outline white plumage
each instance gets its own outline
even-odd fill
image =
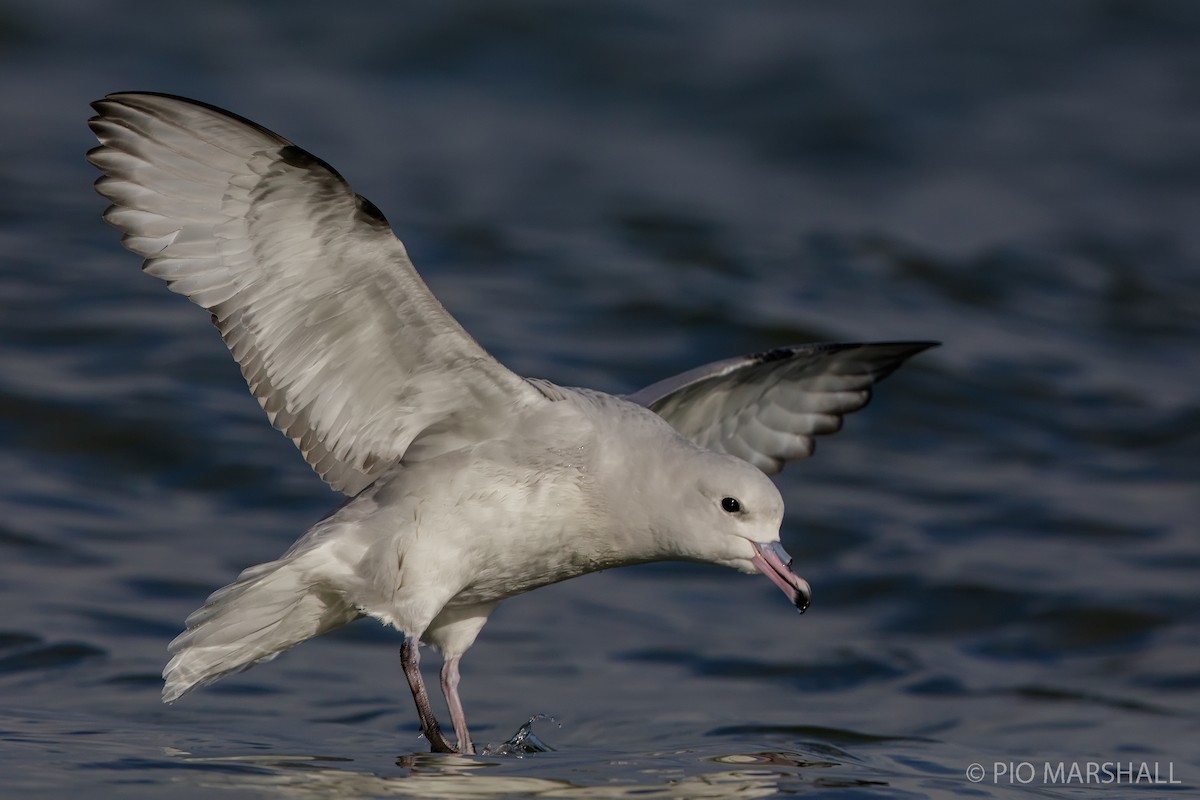
[[[842,416],[865,405],[872,385],[930,343],[803,345],[707,365],[624,398],[518,377],[494,360],[448,314],[421,280],[381,213],[321,160],[254,123],[203,103],[165,95],[121,92],[97,102],[91,126],[101,143],[88,157],[103,172],[96,189],[112,202],[104,217],[123,232],[124,245],[145,258],[144,269],[208,311],[273,425],[290,438],[324,481],[354,498],[310,530],[279,560],[248,569],[188,618],[164,672],[166,701],[367,614],[406,633],[402,661],[426,736],[436,750],[455,750],[439,729],[420,674],[418,640],[434,645],[444,656],[441,680],[461,752],[473,750],[458,692],[458,663],[500,600],[596,569],[666,559],[703,561],[767,575],[803,611],[811,594],[777,541],[783,502],[766,474],[812,452],[812,436],[837,431]]]

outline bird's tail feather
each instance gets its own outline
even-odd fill
[[[314,580],[304,564],[304,554],[289,553],[279,560],[255,566],[243,571],[235,582],[213,593],[203,606],[187,618],[185,631],[170,644],[169,649],[173,656],[164,670],[163,702],[172,702],[192,689],[274,657],[296,644],[341,626],[361,615],[343,596]]]

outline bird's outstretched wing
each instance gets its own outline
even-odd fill
[[[92,104],[98,114],[88,123],[102,144],[87,156],[104,174],[96,183],[97,191],[112,202],[104,218],[122,232],[125,246],[146,259],[144,269],[209,311],[253,392],[274,425],[297,445],[310,465],[335,489],[354,495],[401,458],[447,449],[463,438],[482,438],[510,417],[505,411],[542,399],[538,391],[494,360],[451,317],[423,283],[382,214],[326,163],[261,126],[214,107],[182,98],[148,93],[119,93]]]
[[[814,436],[839,431],[843,416],[864,407],[870,398],[871,386],[891,373],[908,358],[936,344],[930,341],[862,344],[803,344],[711,363],[646,387],[625,398],[655,411],[680,432],[703,447],[740,457],[771,475],[781,471],[786,460],[805,458],[814,451]]]

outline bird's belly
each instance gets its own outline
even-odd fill
[[[508,552],[493,553],[477,570],[468,584],[451,599],[448,606],[462,606],[496,602],[538,588],[592,572],[636,562],[640,559],[631,560],[628,554],[618,554],[593,547],[582,549],[575,546],[575,536],[566,535],[558,539],[554,546],[532,550],[525,548],[515,548]]]

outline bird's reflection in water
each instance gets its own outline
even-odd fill
[[[554,750],[533,732],[537,723],[558,723],[552,718],[541,714],[526,721],[506,742],[490,745],[481,757],[419,751],[395,758],[396,774],[377,773],[351,766],[357,759],[312,756],[260,755],[205,758],[175,751],[170,754],[194,764],[218,767],[199,780],[206,788],[276,792],[290,798],[399,797],[443,798],[520,796],[558,798],[671,798],[766,797],[807,787],[888,786],[886,777],[873,770],[868,778],[859,759],[832,746],[814,742],[797,751],[780,750],[716,753],[688,749],[648,753],[606,754]],[[546,775],[580,776],[578,780]],[[229,769],[234,764],[244,765],[244,770]],[[523,770],[537,774],[513,774]]]
[[[754,753],[703,759],[712,762],[739,765],[740,769],[689,774],[685,769],[647,768],[630,770],[640,759],[624,760],[616,775],[587,770],[600,783],[592,784],[536,776],[503,774],[504,767],[515,762],[505,756],[477,757],[423,752],[400,757],[396,763],[406,774],[381,775],[330,764],[341,759],[308,756],[261,756],[202,758],[182,756],[196,765],[217,762],[225,769],[215,770],[197,782],[207,788],[277,793],[292,798],[399,797],[445,798],[520,796],[564,798],[713,798],[724,797],[755,798],[776,795],[781,780],[796,781],[795,765],[814,766],[800,758],[781,753]],[[226,767],[239,761],[252,768],[244,772],[231,772]],[[546,771],[563,772],[562,765],[545,761]]]
[[[701,774],[655,782],[633,782],[616,785],[583,785],[564,780],[496,774],[488,770],[495,765],[452,756],[441,756],[423,760],[429,772],[392,777],[325,767],[302,766],[299,762],[290,762],[273,773],[236,775],[217,773],[200,783],[207,788],[218,789],[268,791],[273,789],[290,798],[403,797],[444,798],[520,796],[566,798],[710,798],[727,797],[752,798],[772,796],[778,792],[777,776],[764,773],[731,771]],[[430,763],[436,760],[443,765],[435,770]]]
[[[841,766],[841,762],[804,758],[795,753],[779,752],[760,752],[756,753],[736,754],[716,756],[710,760],[718,763],[733,764],[745,766],[757,765],[780,766],[803,768],[831,768]]]

